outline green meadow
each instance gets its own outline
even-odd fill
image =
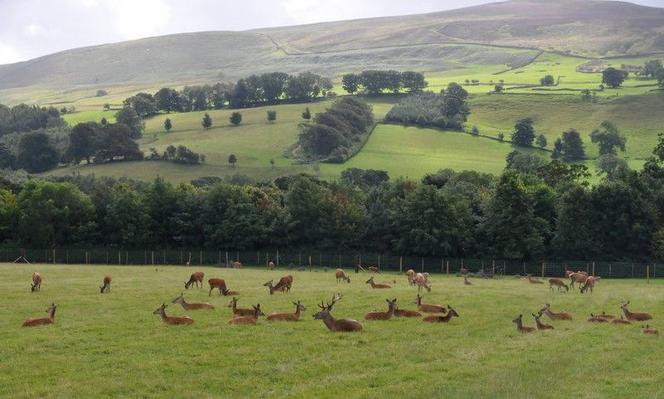
[[[342,396],[358,398],[389,397],[429,398],[434,397],[587,398],[662,397],[662,337],[642,335],[640,325],[622,326],[587,323],[590,312],[618,314],[620,301],[631,300],[632,311],[649,311],[655,318],[650,324],[661,329],[664,310],[664,292],[661,280],[601,280],[592,295],[551,292],[546,285],[534,285],[513,276],[494,280],[472,279],[473,286],[464,286],[462,278],[432,275],[432,292],[423,294],[425,302],[452,306],[461,315],[447,324],[428,324],[417,318],[363,321],[366,312],[386,309],[385,298],[396,298],[402,309],[413,309],[417,290],[407,284],[405,276],[386,272],[375,279],[394,286],[389,290],[372,290],[365,282],[367,274],[351,274],[351,284],[336,284],[333,270],[311,271],[166,267],[22,265],[8,264],[0,266],[0,287],[4,296],[4,306],[0,308],[0,384],[2,397],[219,397],[238,398],[255,397],[330,398]],[[301,300],[307,309],[298,323],[270,322],[261,317],[256,326],[228,326],[231,314],[228,297],[208,296],[207,288],[184,290],[183,284],[194,270],[225,279],[230,289],[240,290],[240,307],[260,303],[265,313],[294,311],[293,301]],[[361,333],[332,333],[319,321],[312,318],[321,300],[329,300],[336,291],[344,297],[334,308],[333,316],[360,320],[364,327]],[[570,311],[574,320],[551,322],[555,330],[524,335],[517,333],[512,320],[523,313],[526,326],[535,325],[530,314],[546,303],[555,311]],[[164,302],[168,315],[189,315],[195,320],[191,326],[167,326],[152,312]],[[292,273],[295,282],[290,293],[270,295],[262,283]],[[45,316],[44,310],[54,301],[58,306],[54,325],[22,329],[24,319]],[[217,309],[205,311],[186,311],[170,302],[183,291],[187,302],[210,302]],[[31,272],[38,271],[44,276],[41,292],[29,292]],[[113,276],[111,294],[99,294],[99,284],[106,273]]]

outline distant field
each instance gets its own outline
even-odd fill
[[[367,274],[351,275],[351,284],[336,284],[332,271],[303,272],[197,268],[210,277],[223,277],[231,288],[241,291],[239,306],[245,307],[259,303],[266,314],[277,311],[293,312],[293,301],[301,300],[307,309],[299,323],[271,323],[262,318],[256,326],[229,326],[228,297],[208,296],[206,289],[183,290],[183,283],[194,269],[179,267],[143,267],[23,265],[0,265],[0,285],[5,306],[0,308],[0,384],[3,396],[14,398],[41,397],[268,397],[321,398],[346,397],[360,398],[391,397],[430,398],[436,397],[587,398],[659,397],[663,394],[660,382],[664,379],[661,338],[641,335],[639,324],[630,326],[597,325],[586,322],[590,312],[618,314],[620,301],[631,300],[633,310],[650,312],[655,318],[650,324],[661,329],[664,310],[663,280],[602,280],[592,295],[553,293],[545,286],[535,286],[520,279],[473,280],[473,286],[464,286],[461,278],[433,275],[433,292],[424,294],[425,302],[450,305],[461,315],[447,324],[429,324],[417,319],[395,319],[388,321],[363,321],[366,312],[386,309],[385,298],[396,298],[402,309],[416,309],[413,303],[417,290],[408,286],[404,276],[388,273],[376,278],[382,282],[397,282],[389,292],[373,290],[364,284]],[[333,308],[335,317],[360,319],[364,328],[360,334],[336,334],[328,331],[321,321],[311,319],[321,300],[329,300],[333,292],[343,293],[343,299]],[[571,312],[575,320],[552,322],[555,330],[527,335],[517,334],[511,320],[523,313],[526,326],[534,325],[531,315],[547,302],[554,310]],[[151,312],[163,303],[168,304],[168,315],[189,315],[196,321],[189,327],[166,326]],[[52,301],[59,305],[54,325],[29,329],[19,327],[26,318],[45,316],[44,310]],[[291,293],[270,295],[262,283],[288,273],[295,277]],[[217,308],[210,311],[186,311],[170,302],[183,291],[188,302],[210,302]],[[30,294],[28,284],[32,270],[38,270],[45,279],[40,293]],[[98,287],[105,273],[113,276],[111,294],[100,295]],[[581,369],[589,376],[580,384],[567,382],[577,380]]]

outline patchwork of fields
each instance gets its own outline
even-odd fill
[[[265,313],[294,310],[293,301],[301,300],[307,309],[298,323],[273,323],[261,318],[256,326],[230,326],[229,297],[208,296],[207,289],[184,290],[183,285],[194,269],[179,267],[144,267],[21,265],[0,266],[0,283],[5,305],[0,310],[0,385],[6,397],[193,397],[339,397],[469,397],[558,398],[567,397],[657,397],[662,395],[661,338],[643,335],[638,326],[595,325],[586,321],[590,312],[619,313],[619,302],[631,299],[632,309],[650,312],[654,317],[651,325],[662,328],[664,293],[661,280],[601,280],[593,295],[551,292],[547,287],[511,277],[494,280],[472,280],[473,286],[465,286],[461,278],[433,275],[433,292],[423,294],[426,302],[453,306],[460,316],[447,324],[429,324],[417,319],[395,319],[387,321],[363,321],[364,313],[386,308],[385,298],[397,298],[400,308],[413,309],[417,289],[408,286],[405,276],[389,273],[376,277],[395,286],[389,290],[372,290],[365,282],[367,274],[351,275],[351,284],[336,284],[332,271],[301,272],[200,268],[208,277],[223,277],[230,288],[240,291],[240,307],[260,303]],[[334,309],[333,315],[361,320],[364,328],[360,334],[329,333],[321,321],[311,319],[321,300],[329,300],[335,291],[344,296]],[[552,309],[569,311],[575,320],[553,322],[555,330],[527,335],[517,334],[512,319],[523,313],[526,325],[534,325],[530,313],[535,312],[545,303],[551,303]],[[151,312],[165,302],[168,315],[191,315],[195,321],[190,327],[166,326]],[[28,317],[43,317],[50,302],[58,304],[55,325],[25,329],[19,326]],[[291,293],[270,295],[262,283],[288,273],[295,276]],[[183,291],[187,302],[210,302],[217,308],[210,311],[186,311],[170,302]],[[28,281],[33,270],[38,270],[44,278],[41,292],[30,293]],[[111,294],[99,295],[99,286],[105,273],[113,276]],[[580,372],[589,376],[584,384],[566,383],[577,379]]]

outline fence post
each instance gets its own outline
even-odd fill
[[[229,266],[229,260],[228,251],[225,251],[225,267],[228,268]]]
[[[89,254],[87,250],[86,251],[85,253],[86,265],[90,264],[89,263]]]
[[[445,263],[444,258],[441,258],[441,274],[444,273],[444,265]]]
[[[592,275],[595,276],[595,263],[593,260],[592,267]]]
[[[528,274],[526,272],[526,265],[524,261],[523,264],[523,273],[524,275]]]
[[[611,278],[612,274],[612,266],[610,262],[609,264],[609,278]]]
[[[380,272],[381,269],[381,257],[382,256],[378,255],[378,268]]]
[[[309,266],[309,270],[312,271],[312,259],[311,255],[308,256]]]
[[[118,265],[121,265],[121,251],[118,251]]]
[[[56,251],[54,247],[53,252],[53,264],[57,263],[56,262]]]
[[[323,267],[322,258],[322,254],[323,253],[319,252],[319,266],[322,267]]]
[[[545,264],[546,263],[542,262],[541,271],[541,277],[544,278],[545,274]]]
[[[450,264],[448,260],[446,263],[446,267],[447,275],[449,276],[450,273],[449,268],[449,264]]]
[[[647,283],[650,284],[650,265],[647,265],[646,269],[647,273]]]
[[[656,278],[656,263],[654,263],[653,266],[653,278]]]
[[[279,250],[277,250],[276,253],[276,265],[278,268],[279,264]]]
[[[495,276],[495,260],[492,260],[492,275]]]
[[[400,273],[403,273],[403,258],[404,257],[400,256],[399,261],[399,269]]]

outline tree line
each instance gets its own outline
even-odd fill
[[[196,184],[173,185],[160,179],[151,183],[77,176],[48,180],[33,179],[18,185],[3,181],[0,193],[0,237],[5,243],[36,248],[72,246],[104,246],[118,248],[199,248],[244,250],[274,248],[311,248],[323,250],[365,250],[403,255],[508,259],[640,260],[664,257],[664,147],[664,135],[641,171],[624,170],[592,186],[588,183],[589,173],[585,166],[551,160],[533,168],[521,167],[514,153],[502,175],[496,176],[472,171],[458,172],[443,170],[424,177],[421,181],[401,180],[391,181],[384,171],[345,170],[338,182],[326,182],[307,175],[284,177],[269,183],[232,183],[211,179],[199,179]]]
[[[371,95],[377,95],[385,92],[398,93],[402,90],[405,90],[409,93],[415,93],[420,92],[426,88],[428,84],[422,73],[410,71],[402,72],[391,70],[366,70],[358,74],[345,74],[342,78],[342,85],[344,90],[350,94],[355,94],[362,91]]]
[[[181,90],[165,87],[153,94],[147,93],[139,93],[124,100],[123,105],[134,109],[141,118],[149,117],[161,112],[179,112],[202,111],[227,107],[232,108],[244,108],[285,103],[297,103],[310,102],[322,96],[332,95],[333,84],[330,79],[310,72],[306,72],[295,75],[277,72],[254,75],[241,79],[234,83],[217,83],[213,85],[186,86]]]
[[[428,92],[412,94],[405,98],[392,108],[387,114],[385,118],[387,122],[408,124],[426,127],[435,127],[443,129],[450,129],[461,130],[470,114],[470,109],[466,101],[468,97],[468,92],[460,85],[456,83],[450,83],[446,89],[442,90],[440,94]]]

